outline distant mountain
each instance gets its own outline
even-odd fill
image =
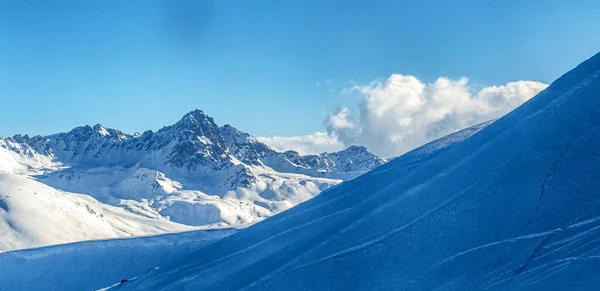
[[[339,152],[303,156],[294,151],[278,152],[249,134],[228,125],[220,127],[201,110],[193,110],[173,125],[164,127],[156,132],[147,131],[142,134],[128,134],[99,125],[77,127],[68,132],[43,137],[20,135],[0,139],[0,171],[15,175],[28,176],[61,192],[89,194],[102,203],[120,207],[140,217],[159,221],[166,220],[195,227],[214,227],[241,226],[258,221],[314,197],[322,191],[343,181],[354,178],[387,162],[370,152],[364,147],[354,146]],[[0,179],[0,189],[5,184],[15,179]],[[42,244],[53,240],[41,240]]]
[[[200,110],[194,110],[186,115],[174,125],[165,127],[156,132],[148,131],[142,134],[130,135],[117,130],[106,128],[101,125],[78,127],[68,132],[44,137],[37,136],[30,138],[26,135],[17,135],[7,139],[11,146],[9,149],[29,157],[46,157],[53,161],[72,166],[101,167],[119,166],[127,168],[135,166],[152,169],[168,174],[194,179],[199,175],[210,175],[225,171],[229,174],[217,185],[220,190],[227,190],[250,186],[256,179],[247,168],[251,166],[265,166],[279,172],[304,174],[317,177],[347,179],[352,178],[386,162],[370,152],[364,147],[354,146],[336,153],[303,156],[294,151],[278,152],[250,135],[240,131],[230,125],[219,127],[214,123],[213,119]]]

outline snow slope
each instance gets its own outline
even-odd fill
[[[57,290],[94,290],[118,284],[124,279],[129,279],[152,272],[158,267],[169,263],[173,257],[184,256],[196,249],[230,234],[236,230],[228,229],[226,230],[209,230],[197,231],[148,237],[83,242],[3,253],[0,254],[0,290],[44,290],[48,291]]]
[[[563,76],[527,103],[467,139],[408,169],[401,159],[396,159],[366,174],[337,186],[307,202],[209,245],[123,287],[127,290],[492,290],[596,290],[600,284],[597,272],[600,267],[600,179],[597,174],[600,167],[600,53]]]
[[[94,239],[146,235],[190,230],[194,228],[164,219],[153,219],[136,215],[122,208],[102,204],[89,196],[61,191],[38,182],[28,177],[0,172],[0,252],[16,249]]]

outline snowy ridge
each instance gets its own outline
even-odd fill
[[[420,161],[408,169],[405,158],[398,158],[366,174],[335,187],[309,201],[209,245],[122,288],[126,290],[443,290],[595,290],[600,284],[597,271],[600,266],[599,220],[600,216],[598,191],[600,182],[596,174],[600,168],[600,125],[600,53],[563,76],[527,103],[463,141]]]
[[[311,176],[344,179],[352,178],[387,162],[368,151],[368,149],[362,146],[352,146],[347,149],[338,152],[330,153],[323,153],[319,155],[301,155],[295,151],[278,152],[263,143],[259,142],[256,138],[229,125],[221,126],[221,131],[226,141],[230,152],[239,160],[245,164],[259,166],[267,166],[278,172],[289,173],[297,173]]]
[[[51,148],[58,160],[66,164],[93,167],[101,166],[105,167],[118,166],[127,168],[135,166],[157,170],[166,174],[189,178],[201,175],[218,177],[218,172],[228,172],[225,179],[219,183],[214,191],[225,191],[241,187],[248,187],[255,181],[255,177],[247,170],[247,166],[268,166],[279,172],[309,174],[320,177],[329,178],[328,174],[345,173],[356,176],[386,162],[363,147],[352,147],[339,153],[325,154],[318,156],[302,156],[292,151],[281,153],[258,141],[252,136],[227,125],[220,128],[214,123],[213,119],[200,110],[195,110],[185,115],[177,124],[162,128],[157,132],[147,131],[140,135],[127,135],[117,130],[107,129],[100,125],[79,127],[67,133],[50,136],[47,140],[38,137],[39,143]]]

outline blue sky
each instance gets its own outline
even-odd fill
[[[67,130],[78,125],[99,123],[128,132],[156,129],[174,122],[190,110],[200,107],[220,124],[229,123],[257,136],[288,136],[305,135],[324,130],[324,121],[336,108],[347,107],[356,112],[361,97],[356,94],[341,94],[342,90],[355,84],[366,85],[377,79],[385,79],[394,73],[412,75],[426,83],[433,82],[440,76],[454,80],[468,76],[470,86],[477,87],[505,84],[510,81],[533,80],[547,83],[600,50],[600,1],[544,1],[229,1],[0,1],[0,135],[5,136],[17,133],[48,134]]]

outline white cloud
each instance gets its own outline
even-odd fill
[[[334,137],[324,132],[317,132],[317,133],[310,135],[291,137],[257,137],[258,140],[270,146],[279,151],[294,150],[304,155],[307,154],[317,154],[325,152],[335,152],[344,149],[344,145]]]
[[[502,116],[520,105],[548,86],[536,81],[524,81],[510,82],[504,85],[487,87],[477,90],[469,86],[467,77],[456,80],[442,77],[431,83],[425,83],[410,75],[393,74],[383,82],[377,81],[362,86],[356,85],[342,92],[357,92],[361,96],[356,117],[349,108],[339,108],[328,117],[324,123],[327,133],[320,132],[310,135],[295,137],[258,138],[262,141],[280,150],[292,149],[302,153],[318,153],[328,151],[335,151],[356,144],[367,146],[373,152],[383,157],[390,157],[399,155],[435,139],[472,125]]]
[[[348,108],[339,108],[335,114],[329,116],[325,124],[328,126],[334,127],[340,129],[350,128],[354,128],[356,126],[354,122],[352,119],[350,111]]]
[[[511,82],[502,86],[487,87],[475,92],[469,87],[467,77],[456,80],[445,78],[438,78],[434,83],[426,84],[412,76],[395,74],[383,82],[374,82],[368,85],[354,86],[353,90],[361,93],[361,101],[359,105],[359,115],[357,119],[351,118],[350,110],[346,108],[339,109],[325,121],[328,134],[338,139],[346,146],[357,144],[364,145],[377,154],[387,157],[401,154],[430,141],[461,129],[481,122],[500,117],[523,103],[548,86],[540,82],[528,81]]]

